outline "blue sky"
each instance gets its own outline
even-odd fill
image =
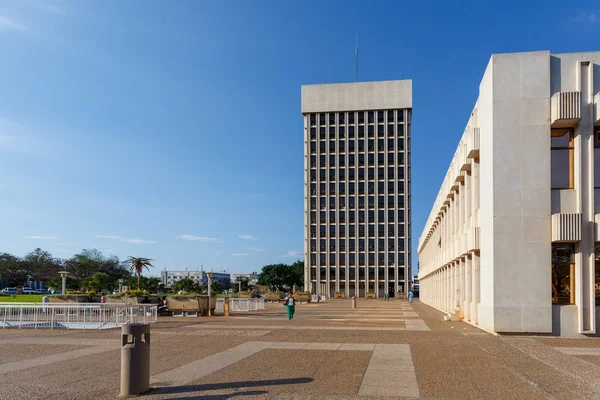
[[[359,32],[360,80],[413,79],[413,251],[475,100],[481,76],[492,53],[547,50],[554,53],[599,50],[600,4],[594,1],[562,2],[520,2],[442,1],[438,2],[278,1],[80,1],[2,0],[0,8],[0,250],[22,255],[38,246],[66,258],[84,248],[96,248],[119,257],[142,256],[155,259],[156,270],[200,267],[237,272],[258,271],[263,264],[296,261],[303,250],[303,128],[300,110],[300,84],[348,82],[355,80],[354,39]]]

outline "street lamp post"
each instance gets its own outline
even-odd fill
[[[211,285],[213,272],[207,272],[206,275],[207,275],[208,285],[208,316],[210,316],[212,315],[211,310]]]
[[[66,280],[68,273],[67,271],[59,271],[60,276],[61,274],[62,282],[62,289],[61,294],[64,295],[66,294]]]

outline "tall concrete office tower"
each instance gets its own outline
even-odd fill
[[[407,290],[411,277],[411,195],[410,144],[412,101],[412,80],[361,82],[342,84],[308,85],[301,88],[301,108],[304,119],[305,159],[305,223],[304,227],[305,247],[305,289],[317,294],[333,298],[336,293],[361,297],[370,291],[378,297]]]

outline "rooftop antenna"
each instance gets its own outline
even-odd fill
[[[359,61],[359,57],[358,38],[358,33],[356,33],[356,44],[355,48],[356,60],[356,81],[358,81],[358,75]]]

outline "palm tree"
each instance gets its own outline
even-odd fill
[[[138,282],[138,290],[141,290],[141,275],[144,268],[149,269],[148,267],[153,267],[152,261],[155,261],[149,258],[139,257],[135,257],[129,256],[126,261],[130,266],[131,272],[137,274]]]

